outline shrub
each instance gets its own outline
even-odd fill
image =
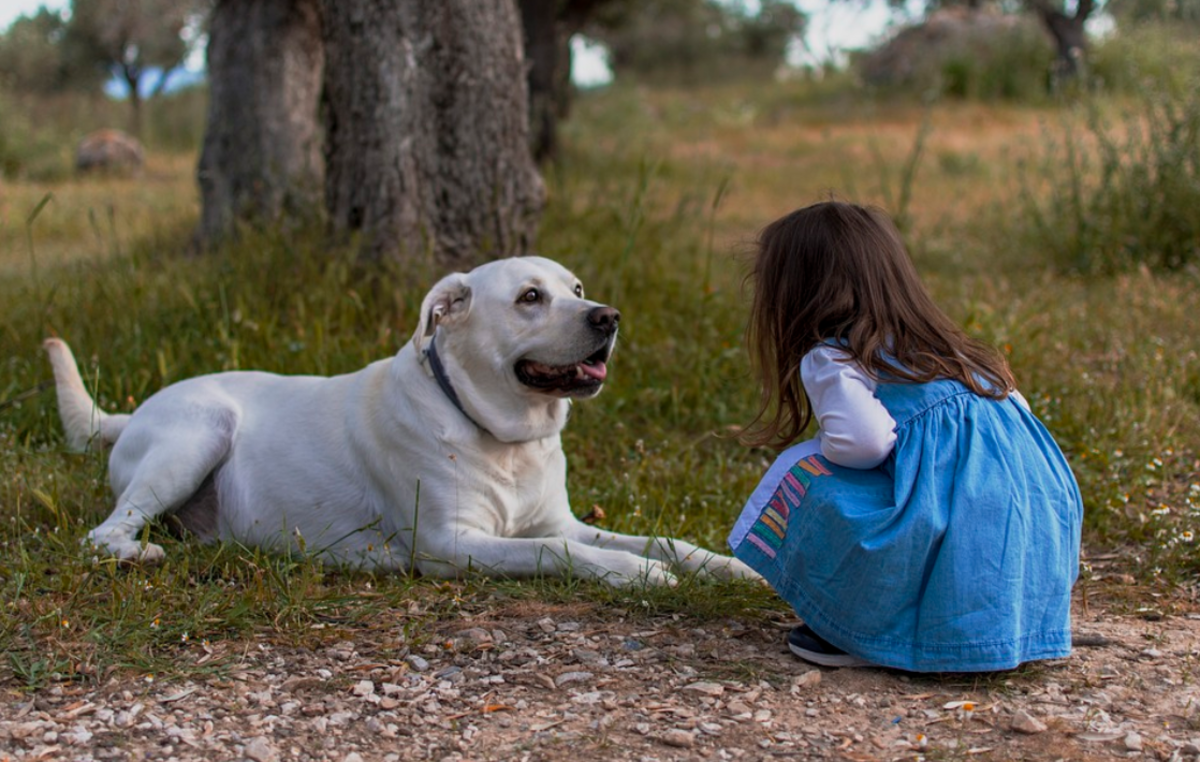
[[[864,58],[859,67],[866,83],[890,91],[932,93],[961,99],[1039,101],[1047,99],[1048,76],[1054,53],[1045,34],[1032,18],[951,7],[933,14],[921,24],[904,29],[884,45]]]
[[[1200,72],[1200,45],[1195,44],[1199,29],[1196,25],[1167,24],[1162,22],[1125,23],[1118,33],[1096,43],[1089,55],[1090,74],[1093,81],[1106,91],[1112,93],[1139,93],[1148,81],[1155,83],[1155,87],[1176,95],[1183,94],[1194,84],[1196,72]]]
[[[1030,249],[1049,251],[1058,267],[1085,272],[1114,272],[1143,266],[1158,270],[1175,270],[1200,262],[1200,87],[1195,86],[1178,98],[1165,89],[1151,89],[1112,124],[1093,103],[1063,117],[1060,136],[1047,134],[1045,149],[1024,179],[1025,233]]]

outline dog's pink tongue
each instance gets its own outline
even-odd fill
[[[606,363],[602,361],[590,364],[583,362],[580,366],[584,374],[599,381],[604,381],[607,375]]]

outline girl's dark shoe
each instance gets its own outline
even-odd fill
[[[850,667],[873,666],[870,662],[847,653],[827,642],[813,631],[809,626],[805,624],[792,629],[788,636],[788,646],[792,653],[806,661],[823,666],[834,667]]]

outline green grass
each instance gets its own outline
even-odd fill
[[[1052,266],[1048,251],[1018,243],[1010,231],[1022,188],[1017,155],[1054,111],[1017,106],[878,104],[833,96],[801,83],[680,90],[617,89],[583,98],[566,130],[567,148],[561,167],[546,172],[551,193],[538,248],[580,274],[590,295],[622,309],[622,330],[609,385],[600,397],[577,405],[564,436],[574,508],[580,515],[599,505],[613,530],[677,535],[718,549],[772,454],[740,446],[732,435],[753,413],[758,394],[741,343],[748,296],[743,287],[745,244],[766,221],[830,192],[876,204],[905,198],[910,247],[935,296],[970,332],[1007,348],[1022,389],[1065,449],[1085,491],[1087,551],[1121,553],[1122,569],[1162,593],[1195,582],[1199,569],[1187,533],[1196,530],[1200,485],[1200,342],[1191,327],[1200,302],[1194,270],[1080,276]],[[234,368],[325,374],[349,371],[395,352],[415,328],[418,303],[438,271],[394,268],[364,274],[351,265],[348,250],[326,246],[319,230],[248,234],[238,243],[199,260],[182,256],[197,209],[193,154],[157,154],[155,178],[11,182],[0,204],[0,530],[0,682],[31,687],[59,678],[96,680],[110,669],[169,675],[223,670],[230,654],[260,638],[307,645],[366,630],[391,628],[417,643],[432,620],[480,610],[496,600],[578,601],[629,615],[679,613],[699,618],[774,616],[785,609],[768,589],[685,580],[676,590],[614,590],[576,580],[451,584],[349,573],[239,547],[186,547],[155,528],[168,560],[154,569],[123,569],[85,553],[79,541],[110,509],[102,455],[65,454],[40,341],[52,333],[69,340],[105,408],[126,411],[165,384],[197,374]]]

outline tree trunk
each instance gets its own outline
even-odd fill
[[[572,56],[570,39],[582,29],[598,8],[612,0],[519,0],[524,38],[524,50],[528,68],[529,116],[531,147],[538,162],[558,158],[558,122],[568,115],[572,89],[571,76]]]
[[[359,234],[364,259],[376,260],[388,256],[415,258],[430,252],[442,264],[465,267],[484,258],[525,253],[530,248],[545,191],[529,151],[525,73],[519,19],[512,0],[323,0],[326,60],[326,207],[335,234]]]
[[[140,70],[129,66],[122,66],[122,74],[129,92],[129,101],[131,110],[129,132],[144,143],[144,124],[141,93],[140,88]]]
[[[197,173],[203,207],[197,241],[207,245],[233,233],[238,223],[271,224],[291,215],[302,216],[318,211],[322,174],[318,110],[324,57],[318,0],[219,0],[211,16],[207,53],[210,94],[206,131]]]
[[[1054,75],[1055,81],[1068,81],[1082,74],[1081,68],[1085,63],[1087,44],[1085,24],[1095,6],[1094,0],[1079,0],[1074,14],[1069,16],[1061,10],[1050,0],[1028,0],[1054,41],[1057,52]]]
[[[529,104],[530,145],[537,162],[556,158],[558,150],[557,123],[562,104],[569,96],[569,92],[560,92],[561,71],[568,70],[568,87],[571,58],[568,38],[558,17],[562,0],[519,0],[524,37],[524,50],[528,68],[527,81]]]

